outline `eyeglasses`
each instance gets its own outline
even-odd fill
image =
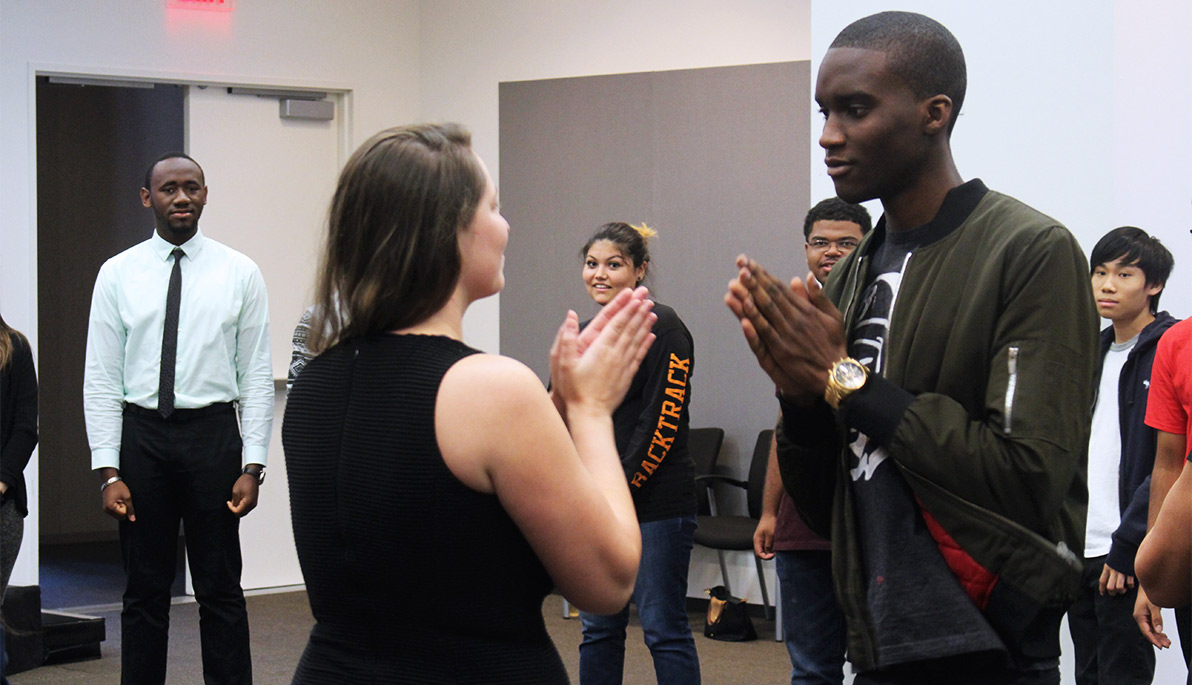
[[[821,238],[813,238],[808,243],[813,250],[822,251],[833,245],[841,252],[850,252],[858,246],[859,242],[851,238],[846,238],[832,241]]]

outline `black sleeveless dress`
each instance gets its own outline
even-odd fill
[[[436,397],[443,375],[457,361],[478,351],[446,337],[383,334],[343,343],[313,360],[298,378],[288,399],[282,432],[296,545],[316,625],[296,671],[294,683],[566,683],[569,679],[542,620],[542,601],[553,585],[534,552],[494,495],[478,493],[463,485],[448,469],[436,444],[434,415]]]

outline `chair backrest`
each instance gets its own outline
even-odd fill
[[[774,433],[774,429],[766,429],[759,433],[755,446],[748,474],[747,505],[749,516],[755,519],[759,519],[762,511],[765,483],[769,459],[770,448]]]
[[[720,453],[724,435],[723,429],[715,427],[691,428],[688,435],[688,452],[694,463],[695,476],[709,475],[714,472]],[[708,515],[710,512],[708,500],[707,488],[700,483],[696,488],[699,515]]]

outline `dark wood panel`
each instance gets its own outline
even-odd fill
[[[97,479],[92,473],[82,411],[82,385],[87,324],[94,279],[104,260],[149,237],[153,229],[152,215],[140,205],[139,193],[147,165],[163,152],[184,149],[184,88],[172,85],[146,89],[51,84],[41,76],[36,85],[39,351],[40,387],[40,532],[43,542],[63,542],[115,538],[115,522],[101,513]]]

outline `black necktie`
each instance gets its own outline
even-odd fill
[[[185,253],[177,246],[170,254],[175,259],[170,277],[167,296],[163,334],[158,396],[158,410],[163,418],[167,418],[174,412],[175,398],[174,388],[181,287],[181,271],[180,262]]]

